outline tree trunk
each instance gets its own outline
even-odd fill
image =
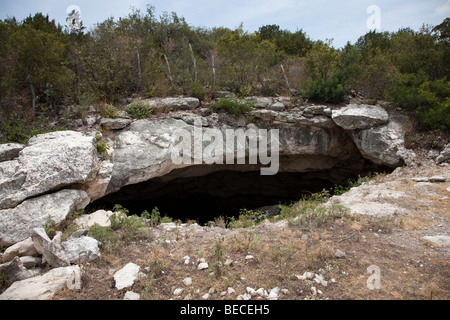
[[[216,75],[215,62],[215,58],[213,54],[212,56],[212,64],[213,80],[213,92],[215,92],[216,82]]]
[[[164,55],[165,60],[167,65],[168,71],[168,76],[171,84],[173,84],[173,79],[171,73],[170,65],[168,59],[166,55]]]
[[[195,56],[193,50],[192,46],[189,42],[189,46],[191,53],[193,61],[194,71],[194,82],[197,82],[197,65]]]
[[[281,67],[282,72],[286,83],[289,91],[291,95],[294,95],[294,93],[291,88],[288,80],[287,75],[286,73],[283,65],[280,65]]]
[[[139,92],[141,88],[142,75],[141,64],[140,54],[138,49],[137,51],[137,55],[138,71],[138,88]]]
[[[32,96],[32,119],[35,120],[36,118],[36,96],[34,87],[32,83],[30,83],[30,89]]]

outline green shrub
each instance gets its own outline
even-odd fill
[[[139,119],[137,120],[145,119],[152,115],[153,111],[150,107],[149,104],[141,100],[135,100],[130,106],[127,111],[134,119]]]
[[[103,134],[102,136],[101,132],[97,132],[96,137],[97,143],[96,148],[97,146],[97,151],[100,156],[103,160],[107,159],[109,157],[109,153],[108,151],[110,148],[106,140],[103,139]]]
[[[255,103],[254,101],[248,101],[235,98],[222,98],[213,106],[213,110],[220,113],[221,112],[226,113],[236,118],[249,112],[253,110]]]
[[[205,99],[206,91],[205,87],[198,83],[199,82],[195,82],[191,84],[190,89],[191,96],[196,98],[202,101]]]
[[[341,83],[342,83],[337,75],[333,74],[327,78],[323,78],[318,75],[318,78],[309,82],[307,86],[307,90],[304,95],[308,98],[315,101],[325,103],[341,103],[345,101],[346,90]]]
[[[100,114],[103,118],[116,119],[119,117],[119,110],[114,106],[110,104],[105,104],[101,109]]]
[[[428,81],[426,76],[422,71],[417,74],[403,74],[393,87],[386,90],[387,97],[393,102],[403,107],[413,113],[419,122],[428,129],[436,129],[450,132],[450,83],[446,77],[433,81]]]

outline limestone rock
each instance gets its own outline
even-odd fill
[[[443,150],[440,154],[436,159],[437,163],[439,163],[448,162],[450,159],[450,143],[446,145]]]
[[[439,247],[450,247],[450,236],[444,235],[437,235],[435,236],[425,236],[421,239],[423,239],[430,242]]]
[[[12,246],[6,249],[3,255],[3,263],[8,262],[12,260],[16,257],[29,256],[33,256],[37,254],[37,252],[34,246],[34,244],[31,237],[30,237],[25,240],[20,242],[19,242]]]
[[[51,267],[65,267],[70,265],[70,262],[60,244],[55,241],[50,240],[43,228],[35,228],[33,231],[32,238],[36,249],[42,256],[44,261],[48,263]]]
[[[140,300],[140,295],[131,291],[130,291],[126,292],[126,293],[124,297],[124,300],[136,301]]]
[[[0,295],[0,300],[50,300],[60,290],[66,288],[70,290],[81,290],[81,271],[79,266],[70,266],[50,270],[49,272],[43,275],[20,281],[14,282],[4,293]]]
[[[196,98],[188,97],[179,97],[175,98],[166,98],[161,101],[162,105],[166,108],[171,108],[175,111],[176,110],[185,109],[196,108],[200,106],[200,100]]]
[[[4,264],[0,264],[0,273],[6,275],[7,280],[13,282],[27,279],[32,277],[36,275],[35,274],[34,272],[29,270],[24,266],[23,262],[20,258],[16,257],[11,261],[9,262]]]
[[[134,283],[138,276],[140,270],[139,266],[133,263],[128,263],[127,265],[120,270],[115,273],[114,276],[115,283],[115,287],[119,290],[133,286]]]
[[[37,196],[61,187],[77,183],[82,183],[88,181],[97,170],[97,152],[95,140],[94,136],[87,136],[79,132],[67,131],[62,132],[54,132],[36,136],[30,139],[28,146],[21,151],[16,163],[16,171],[11,175],[12,171],[8,171],[5,178],[5,171],[0,169],[0,184],[2,187],[0,190],[0,209],[7,209],[12,208],[18,205],[26,199]],[[12,179],[13,183],[2,183]]]
[[[76,190],[63,190],[56,193],[46,195],[28,200],[12,209],[0,210],[0,245],[8,246],[24,240],[31,236],[33,228],[42,228],[49,218],[57,224],[61,222],[71,213],[77,210],[84,209],[89,203],[89,198],[84,191]]]
[[[272,289],[269,294],[267,298],[269,300],[278,300],[278,297],[280,290],[278,287],[276,287]]]
[[[70,263],[75,264],[82,263],[86,261],[91,261],[100,258],[100,250],[98,246],[98,241],[90,237],[82,236],[83,237],[70,238],[66,241],[61,244],[65,254]]]
[[[380,126],[376,128],[352,132],[351,134],[356,145],[364,157],[380,165],[386,165],[394,168],[400,165],[404,159],[408,154],[404,146],[404,130],[401,125],[391,120],[387,125]]]
[[[373,128],[388,123],[389,116],[385,109],[379,106],[363,105],[357,105],[351,104],[346,107],[332,112],[332,118],[335,123],[346,130],[361,130]]]
[[[9,143],[7,144],[0,144],[0,162],[13,160],[19,156],[19,152],[23,150],[25,146],[26,145],[14,143]]]
[[[81,227],[89,229],[95,224],[96,224],[102,227],[109,227],[111,224],[110,218],[114,213],[111,211],[99,210],[89,215],[84,215],[80,217],[74,221],[75,224]]]
[[[133,120],[124,118],[112,119],[103,118],[100,123],[100,125],[103,129],[112,130],[120,130],[125,128],[129,125],[130,125],[132,121]]]

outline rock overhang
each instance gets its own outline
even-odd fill
[[[111,129],[111,134],[105,140],[110,148],[108,157],[102,160],[97,154],[95,132],[83,133],[70,131],[45,134],[32,139],[26,146],[14,146],[4,153],[7,161],[0,162],[0,184],[5,187],[0,194],[0,220],[7,210],[14,209],[26,200],[54,194],[64,189],[86,191],[80,203],[92,202],[118,191],[127,186],[165,177],[170,177],[171,173],[194,174],[198,171],[206,172],[213,167],[202,162],[200,171],[193,163],[177,165],[172,161],[171,152],[175,142],[172,136],[177,129],[183,129],[190,132],[214,129],[223,133],[225,138],[226,130],[240,129],[245,130],[279,130],[279,143],[280,172],[328,172],[332,177],[334,168],[336,177],[343,172],[361,172],[369,167],[387,167],[394,168],[403,164],[408,153],[404,147],[404,133],[400,124],[386,117],[386,113],[382,107],[350,105],[337,111],[325,106],[293,107],[285,104],[286,108],[265,109],[261,106],[250,113],[251,121],[247,117],[236,118],[210,113],[204,116],[192,112],[182,111],[173,112],[165,117],[134,121],[121,121],[118,126],[114,121],[100,122]],[[211,171],[253,171],[261,169],[260,165],[235,165],[220,167]],[[197,108],[192,102],[179,102],[180,107]],[[284,102],[272,99],[272,104]]]

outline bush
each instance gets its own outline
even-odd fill
[[[427,81],[427,77],[422,71],[417,74],[406,74],[401,77],[394,86],[386,91],[386,93],[390,100],[410,111],[413,112],[419,123],[429,129],[435,129],[450,132],[450,82],[445,78],[433,81]]]
[[[100,115],[105,118],[113,119],[117,119],[119,116],[119,110],[114,106],[110,104],[106,104],[101,108]]]
[[[195,82],[191,84],[190,88],[191,96],[196,98],[202,101],[205,99],[206,91],[205,87],[198,83],[199,82]]]
[[[135,100],[130,106],[127,111],[130,116],[134,118],[139,120],[148,118],[153,112],[153,111],[148,104],[141,100]]]
[[[312,81],[308,83],[308,87],[305,96],[310,99],[318,102],[331,103],[341,103],[345,101],[345,97],[346,91],[339,78],[336,72],[327,78],[318,77],[317,79]]]
[[[213,106],[213,110],[217,112],[221,112],[226,113],[236,118],[242,115],[244,115],[248,112],[252,111],[255,104],[255,101],[247,101],[235,98],[222,98]]]

